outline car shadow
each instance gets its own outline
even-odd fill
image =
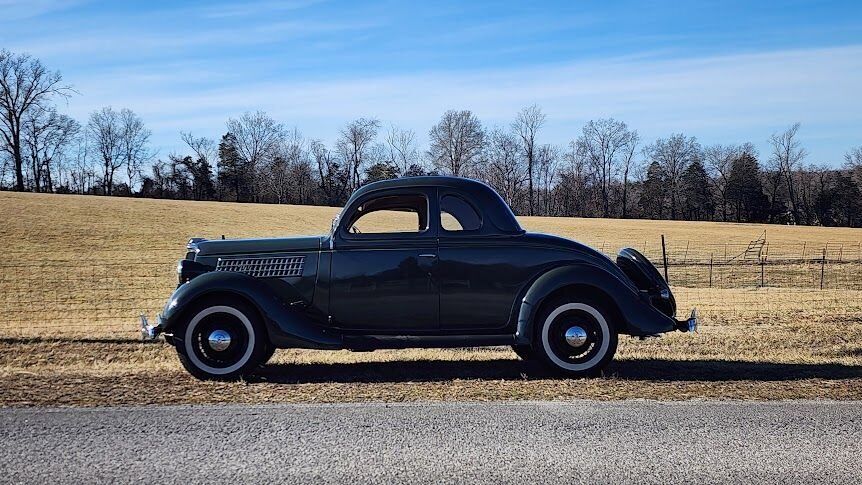
[[[365,383],[438,382],[456,379],[519,380],[556,379],[560,377],[533,363],[514,360],[460,361],[430,360],[348,363],[314,363],[292,364],[277,363],[264,366],[251,378],[249,382],[302,383]],[[862,377],[862,366],[834,364],[793,364],[707,360],[678,361],[655,359],[632,359],[613,362],[605,371],[605,377],[639,381],[789,381],[807,379],[819,379],[836,380]]]

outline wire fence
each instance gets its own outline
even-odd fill
[[[65,337],[135,338],[140,314],[156,315],[176,285],[175,263],[185,254],[181,245],[167,248],[121,249],[82,253],[43,250],[5,254],[0,264],[0,338]],[[609,245],[600,242],[592,245],[612,256],[618,247],[625,245],[640,249],[663,273],[665,255],[667,260],[667,274],[682,309],[696,305],[707,295],[730,299],[726,311],[738,311],[746,304],[753,313],[770,301],[782,301],[785,308],[799,302],[839,311],[847,295],[834,293],[862,291],[862,253],[858,242],[833,242],[817,245],[806,243],[780,245],[756,244],[695,244],[677,241],[666,241],[664,255],[660,243],[650,241]],[[751,290],[744,293],[723,290]]]

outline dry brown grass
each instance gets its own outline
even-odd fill
[[[0,335],[6,339],[0,347],[0,405],[129,403],[334,401],[343,400],[632,398],[641,397],[664,399],[707,397],[770,399],[812,397],[860,399],[862,390],[862,291],[793,289],[725,289],[675,288],[681,310],[697,305],[701,311],[703,327],[698,335],[673,334],[657,340],[621,340],[619,359],[604,380],[574,381],[555,379],[517,361],[507,349],[378,351],[373,353],[282,351],[252,382],[244,384],[198,383],[182,373],[170,347],[121,341],[135,338],[136,310],[157,311],[175,284],[174,265],[188,236],[262,237],[324,233],[337,209],[328,208],[0,193],[0,244],[5,258],[0,267]],[[805,244],[808,249],[843,241],[847,258],[851,247],[862,237],[860,229],[586,219],[520,218],[527,229],[564,235],[609,250],[626,245],[654,245],[664,233],[670,242],[688,240],[693,248],[721,242],[746,243],[766,229],[772,246]],[[71,329],[56,328],[57,323],[76,326]]]
[[[2,192],[0,196],[0,219],[3,223],[0,245],[6,252],[31,253],[35,243],[44,249],[67,250],[94,255],[117,249],[134,249],[134,256],[144,256],[154,248],[182,248],[186,239],[194,235],[214,238],[223,234],[229,237],[268,237],[301,234],[320,234],[328,231],[330,220],[340,209],[327,207],[201,202],[83,196],[71,196]],[[862,235],[861,229],[699,222],[571,218],[520,217],[520,222],[528,230],[560,235],[608,250],[628,245],[650,250],[660,244],[660,236],[665,233],[672,251],[690,242],[693,248],[720,247],[725,243],[746,244],[766,231],[771,245],[801,249],[804,242],[809,256],[830,243],[830,254],[843,245],[845,259],[856,259]]]

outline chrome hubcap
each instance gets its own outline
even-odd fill
[[[210,333],[207,340],[210,348],[216,351],[223,351],[227,349],[230,345],[231,341],[231,337],[229,333],[224,330],[218,329]]]
[[[578,326],[570,326],[566,331],[564,336],[566,341],[568,345],[574,348],[578,348],[583,346],[587,341],[588,336],[586,331],[582,327]]]

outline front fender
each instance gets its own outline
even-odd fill
[[[160,324],[162,332],[171,333],[173,328],[181,323],[181,317],[189,307],[201,298],[214,294],[233,294],[248,301],[256,307],[263,319],[271,343],[280,348],[292,347],[328,349],[341,347],[342,343],[340,335],[331,334],[299,310],[295,309],[286,303],[294,303],[279,295],[296,293],[289,284],[277,279],[269,280],[269,284],[246,274],[235,272],[209,272],[193,279],[177,288],[171,296],[161,315]],[[273,285],[285,285],[279,292]]]
[[[623,320],[623,327],[619,332],[636,336],[651,335],[675,330],[675,321],[654,308],[648,301],[642,298],[636,288],[602,268],[589,264],[574,264],[555,268],[548,271],[537,279],[526,292],[520,307],[516,335],[516,340],[522,344],[530,344],[533,331],[533,326],[538,310],[546,298],[558,289],[573,285],[580,285],[593,287],[607,295],[615,304]]]

